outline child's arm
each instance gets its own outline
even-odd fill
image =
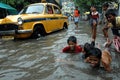
[[[110,53],[107,51],[102,51],[102,59],[101,60],[102,64],[106,71],[111,71],[111,67],[110,66],[112,59]]]
[[[111,70],[110,65],[105,63],[104,62],[103,60],[102,63],[102,64],[106,71],[110,72]]]

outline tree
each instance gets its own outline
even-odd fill
[[[0,2],[6,3],[6,4],[10,5],[15,8],[19,11],[24,7],[29,4],[40,2],[42,1],[40,0],[0,0]],[[61,7],[55,0],[47,0],[45,1],[50,2],[56,4]]]
[[[15,8],[19,11],[25,6],[28,4],[31,4],[27,1],[29,0],[1,0],[0,2],[5,3],[9,5],[10,5]]]
[[[119,0],[72,0],[74,1],[76,6],[79,6],[82,11],[88,11],[91,5],[95,5],[99,8],[97,9],[101,8],[102,4],[105,2],[113,2],[111,1],[116,2]]]

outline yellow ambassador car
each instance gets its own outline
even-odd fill
[[[50,33],[54,31],[66,28],[67,30],[68,26],[68,18],[66,16],[62,15],[62,13],[60,9],[57,5],[50,3],[37,3],[29,5],[28,6],[21,10],[21,11],[18,15],[14,15],[8,16],[3,19],[0,19],[0,35],[2,38],[6,37],[10,38],[8,37],[21,38],[29,38],[27,37],[37,38],[41,36],[45,36],[48,33]]]

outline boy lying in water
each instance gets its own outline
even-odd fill
[[[103,66],[106,71],[111,71],[111,67],[110,66],[112,59],[110,53],[106,47],[105,50],[102,51],[98,48],[96,48],[92,45],[88,43],[87,42],[84,46],[85,58],[85,62],[91,63],[90,64],[91,66],[95,68],[95,67],[99,67]]]

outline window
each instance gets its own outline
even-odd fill
[[[29,14],[40,13],[40,15],[43,11],[44,7],[43,5],[33,5],[29,6],[23,9],[19,14]]]
[[[46,9],[46,13],[49,14],[53,14],[52,6],[48,5],[47,5]]]
[[[54,7],[55,14],[61,14],[61,13],[60,9],[55,6]]]

